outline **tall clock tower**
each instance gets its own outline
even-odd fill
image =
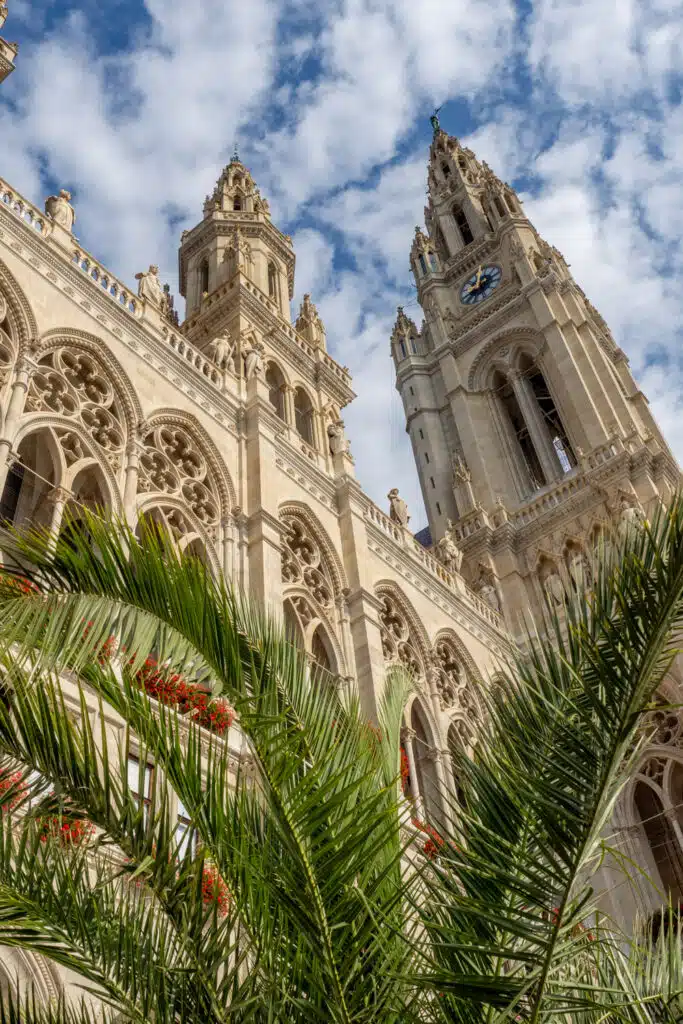
[[[391,349],[436,554],[452,569],[463,554],[461,571],[482,596],[501,609],[512,631],[519,632],[530,612],[540,613],[546,601],[558,600],[564,586],[582,586],[590,572],[590,552],[598,537],[619,530],[624,522],[643,515],[680,485],[680,470],[607,325],[573,277],[561,253],[543,239],[525,215],[516,192],[437,124],[430,150],[425,231],[417,227],[411,251],[411,266],[424,319],[420,328],[400,308],[392,334]]]

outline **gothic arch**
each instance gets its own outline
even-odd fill
[[[433,642],[433,649],[440,640],[446,640],[454,646],[463,664],[468,680],[478,684],[482,684],[482,677],[471,654],[463,641],[453,629],[446,627],[439,630],[435,636]]]
[[[331,649],[334,662],[330,669],[333,674],[346,676],[346,661],[334,625],[329,616],[316,600],[307,588],[300,586],[293,586],[285,589],[283,593],[283,606],[285,610],[285,620],[287,621],[287,606],[291,607],[300,629],[304,650],[310,654],[314,654],[313,645],[313,638],[320,629],[324,634],[325,640]]]
[[[46,958],[20,947],[0,946],[0,987],[4,987],[3,983],[13,985],[14,981],[18,979],[20,992],[27,982],[35,986],[37,1001],[46,1004],[58,999],[62,986],[56,966]]]
[[[335,596],[341,595],[348,587],[347,577],[341,560],[334,545],[327,532],[309,506],[299,501],[291,500],[281,504],[278,510],[278,515],[281,522],[286,515],[294,516],[300,519],[310,531],[320,548],[332,576]]]
[[[30,304],[23,291],[4,261],[0,260],[0,294],[5,298],[8,308],[8,319],[15,335],[17,350],[27,347],[32,339],[37,338],[39,333],[37,323]]]
[[[384,606],[380,613],[380,627],[385,663],[392,664],[403,664],[414,674],[416,679],[425,682],[430,660],[431,650],[427,633],[412,605],[404,593],[392,580],[382,580],[375,585],[374,592]],[[399,621],[393,622],[393,619],[403,620],[403,624]]]
[[[237,505],[237,496],[230,473],[215,443],[197,418],[192,414],[181,410],[165,408],[157,410],[144,421],[144,427],[150,429],[161,425],[178,426],[183,428],[200,443],[202,454],[213,474],[218,490],[222,508],[222,515],[226,514]]]
[[[514,327],[500,332],[482,347],[472,364],[468,377],[468,390],[478,392],[487,388],[491,374],[496,364],[505,372],[516,366],[520,355],[526,351],[534,360],[538,358],[545,344],[545,338],[540,332],[530,327]]]
[[[47,332],[40,339],[32,354],[36,361],[59,348],[64,347],[87,353],[103,366],[110,376],[116,391],[120,399],[128,437],[132,436],[138,423],[142,420],[142,409],[136,392],[127,374],[120,363],[111,353],[102,339],[86,332],[69,328],[55,328]]]
[[[103,474],[109,493],[108,499],[115,514],[122,514],[122,500],[115,472],[109,461],[96,447],[87,433],[80,424],[72,420],[49,414],[36,413],[25,416],[21,422],[13,444],[15,450],[33,434],[45,429],[49,430],[55,442],[56,454],[54,458],[57,475],[54,486],[68,486],[67,479],[73,480],[80,470],[95,465]],[[81,445],[82,453],[71,459],[68,450],[60,439],[76,436]]]
[[[220,565],[213,539],[205,528],[185,502],[171,495],[162,495],[156,494],[150,496],[139,503],[137,509],[138,517],[142,518],[156,512],[160,512],[170,530],[169,534],[180,553],[190,548],[197,539],[201,542],[207,561],[214,573],[218,574],[220,570]],[[179,536],[168,524],[169,513],[175,513],[177,526],[187,527],[187,532]]]

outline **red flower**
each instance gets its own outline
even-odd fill
[[[231,899],[229,889],[216,870],[212,865],[204,865],[202,875],[202,899],[205,905],[211,905],[215,902],[217,906],[218,912],[221,916],[225,916],[228,912]]]
[[[39,820],[41,842],[46,842],[51,839],[56,839],[66,846],[79,846],[90,841],[95,831],[95,825],[87,819],[73,818],[61,816],[50,816]]]
[[[423,854],[433,861],[440,852],[444,844],[444,838],[430,825],[422,822],[413,817],[412,823],[416,829],[425,833],[428,837],[423,846]]]
[[[401,745],[400,752],[400,764],[401,786],[404,794],[407,792],[410,780],[410,772],[409,763],[405,749]]]
[[[0,800],[9,790],[14,790],[14,795],[6,801],[0,805],[0,811],[5,812],[13,810],[25,797],[27,790],[27,786],[20,771],[17,771],[10,774],[0,775]]]
[[[235,712],[225,699],[211,700],[211,694],[196,684],[189,683],[178,674],[167,675],[160,669],[157,660],[148,657],[141,669],[136,674],[136,680],[149,696],[168,706],[175,707],[183,714],[188,714],[193,721],[219,735],[223,735],[231,726],[235,718]]]
[[[111,635],[102,644],[99,649],[94,653],[100,665],[103,666],[110,660],[116,652],[116,640],[115,636]],[[93,626],[93,620],[87,622],[83,635],[83,640],[87,638]]]

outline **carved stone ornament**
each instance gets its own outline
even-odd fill
[[[302,586],[307,589],[319,607],[329,612],[334,606],[334,586],[331,572],[319,544],[303,520],[293,514],[285,514],[282,518],[283,531],[282,542],[282,579],[286,584]]]
[[[441,710],[448,710],[461,704],[459,698],[466,685],[465,675],[460,660],[453,644],[443,638],[436,645],[434,651],[434,666],[436,670],[436,687],[439,698]]]
[[[218,492],[212,473],[197,444],[188,431],[178,425],[159,424],[150,428],[143,440],[143,448],[139,465],[138,490],[144,492],[161,492],[182,499],[201,523],[208,527],[218,523],[220,503]]]
[[[165,293],[158,276],[158,267],[153,264],[149,266],[148,271],[136,273],[135,278],[138,282],[138,296],[148,302],[153,306],[161,311],[165,311],[167,303]]]
[[[45,201],[45,211],[51,218],[54,223],[59,225],[67,231],[71,232],[75,221],[75,212],[70,203],[71,193],[62,188],[56,196],[49,196]]]
[[[338,419],[328,425],[327,430],[331,455],[344,454],[348,453],[349,447],[349,443],[345,437],[343,420]]]
[[[236,344],[227,328],[209,343],[207,350],[209,356],[214,363],[220,370],[227,371],[231,369],[233,356]]]
[[[379,613],[380,632],[383,654],[385,663],[389,665],[402,665],[416,680],[424,677],[424,670],[415,640],[412,634],[406,617],[394,599],[389,595],[381,595],[382,606]]]
[[[26,407],[28,411],[47,411],[78,420],[86,432],[105,454],[120,453],[124,446],[125,435],[123,411],[105,370],[93,355],[64,347],[51,352],[40,360],[29,385]]]
[[[644,734],[650,737],[650,741],[653,745],[679,748],[683,747],[683,715],[680,708],[661,706],[646,714],[644,718],[642,730]]]
[[[447,531],[436,546],[435,552],[437,556],[446,569],[451,572],[459,572],[462,564],[463,553],[455,541],[453,535],[453,525],[451,520],[447,520]]]
[[[399,493],[397,488],[392,488],[387,496],[390,502],[389,515],[391,520],[406,528],[410,519],[405,501],[399,497]]]
[[[254,376],[260,373],[263,368],[263,357],[265,353],[265,346],[260,342],[253,338],[248,344],[244,351],[244,365],[245,379],[249,380]]]

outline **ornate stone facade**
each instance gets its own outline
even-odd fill
[[[547,606],[561,608],[566,592],[584,593],[591,586],[591,555],[604,541],[633,529],[661,501],[666,502],[682,481],[677,464],[607,326],[573,278],[562,255],[542,239],[525,215],[516,193],[436,124],[429,157],[426,233],[417,227],[410,257],[424,320],[420,329],[399,309],[391,340],[398,390],[402,397],[429,520],[434,553],[446,568],[459,570],[489,608],[502,614],[511,633],[522,636],[531,616],[541,622]],[[652,714],[653,740],[643,753],[643,769],[620,805],[615,822],[629,821],[628,853],[683,902],[683,750],[678,710],[665,709]],[[618,871],[605,870],[606,901],[623,921],[657,904],[656,894],[618,882]],[[460,708],[468,707],[446,648],[438,643],[436,688],[442,709],[456,696]],[[394,658],[412,659],[416,642],[393,610],[386,610],[385,643]],[[683,696],[678,675],[667,680],[669,699],[679,703]],[[455,719],[450,726],[467,743],[467,728]]]

